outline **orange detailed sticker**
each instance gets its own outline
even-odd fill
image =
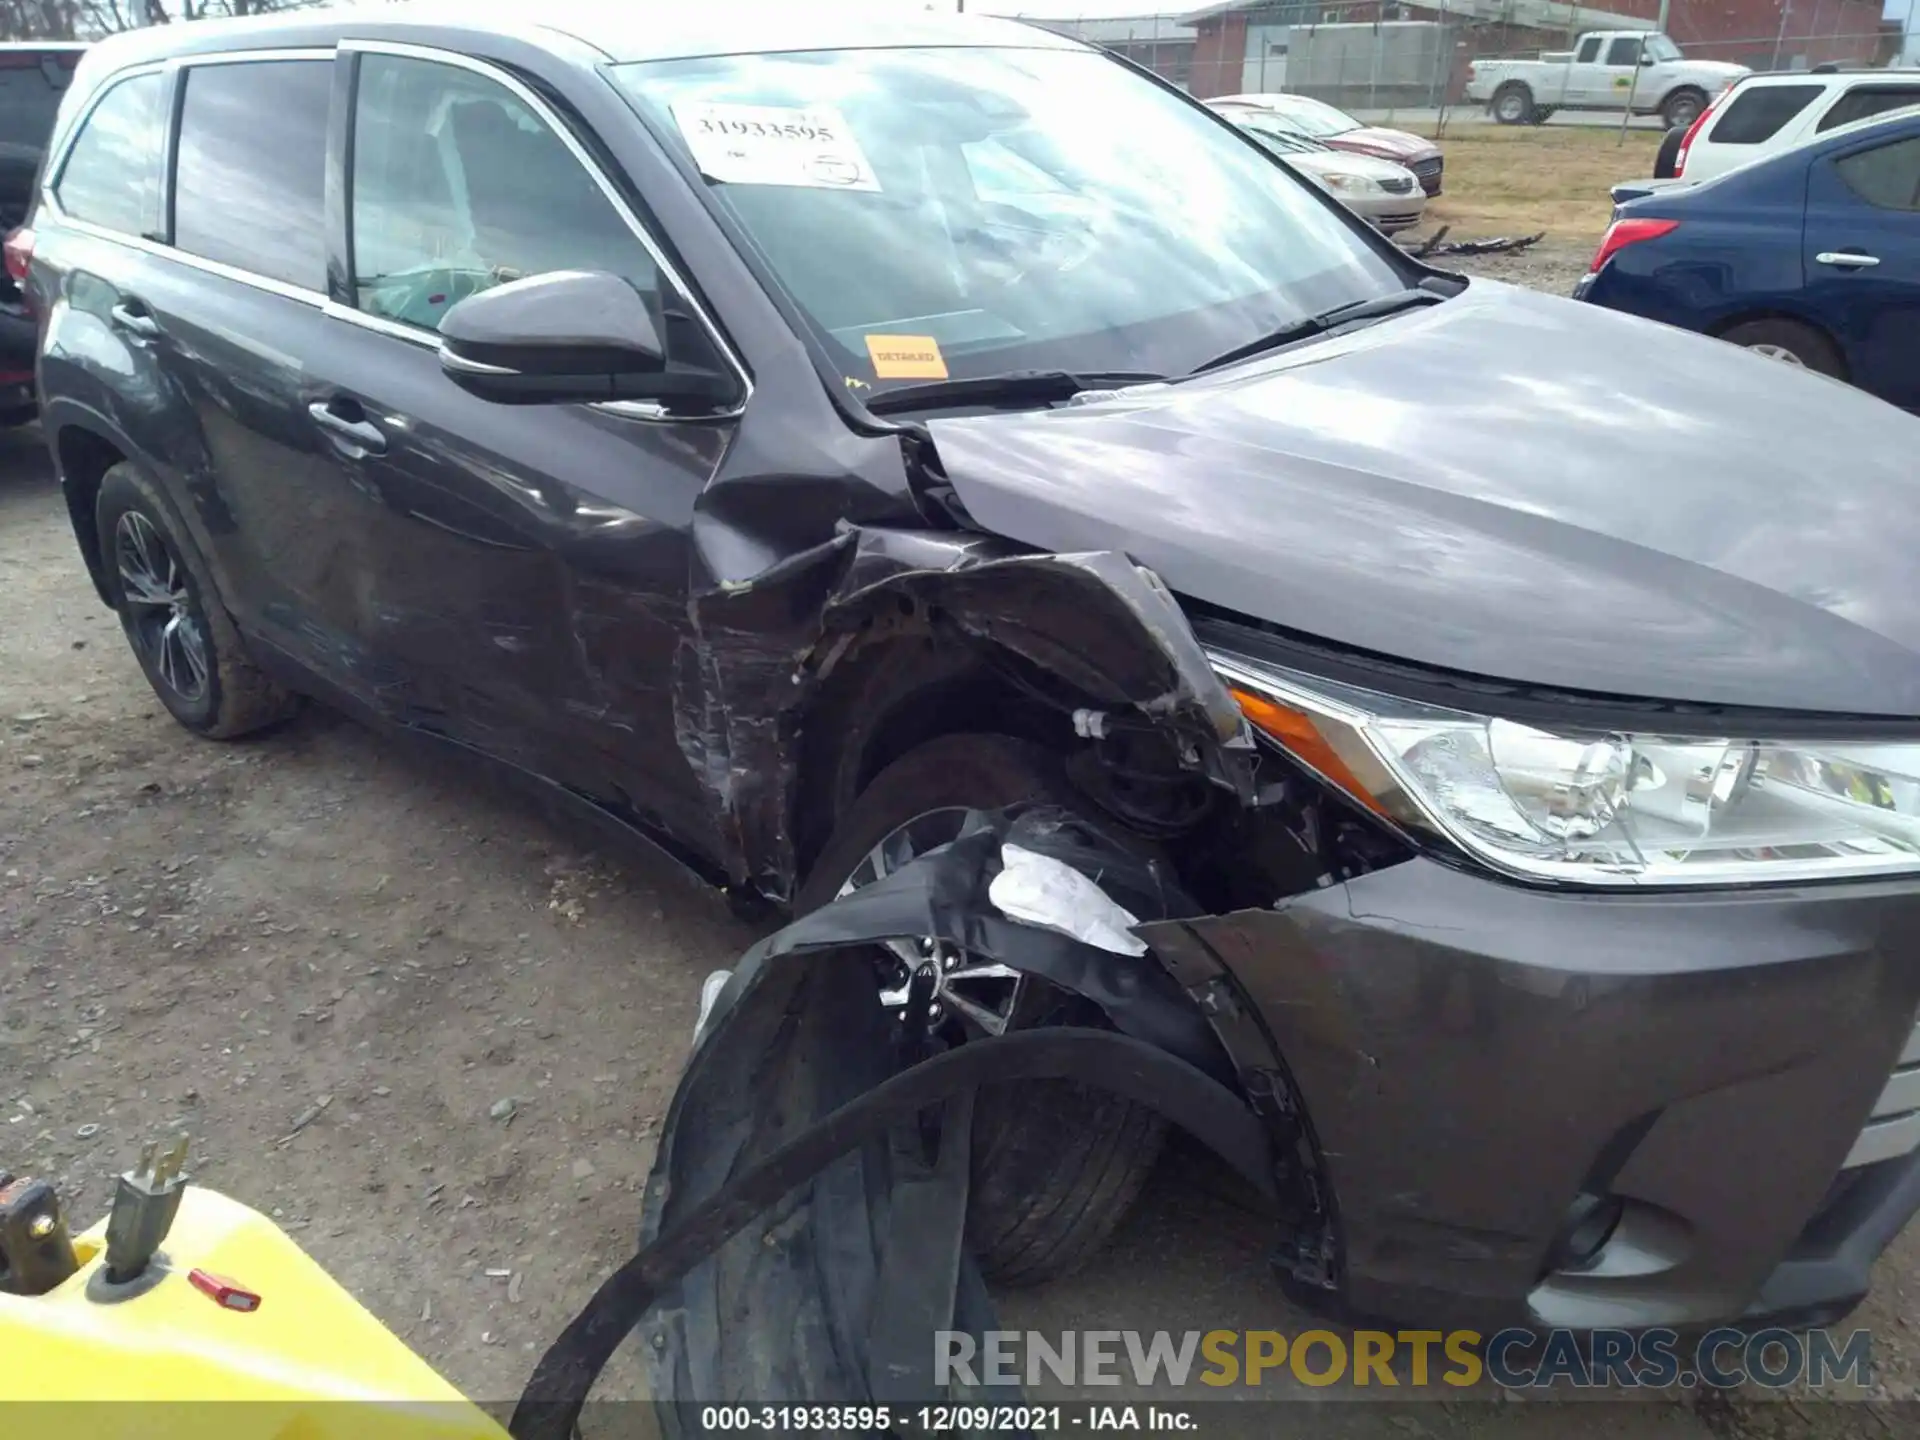
[[[948,370],[936,340],[928,336],[882,335],[870,334],[864,337],[876,377],[880,379],[910,379],[939,380],[948,378]]]

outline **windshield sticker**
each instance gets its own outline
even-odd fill
[[[675,121],[693,153],[698,168],[710,180],[730,184],[771,185],[876,192],[882,187],[843,117],[832,107],[793,108],[689,101],[672,107]]]
[[[948,370],[936,340],[929,336],[867,334],[864,339],[877,379],[894,379],[942,380],[948,378]]]

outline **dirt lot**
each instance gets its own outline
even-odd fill
[[[90,1222],[142,1141],[177,1126],[194,1135],[196,1177],[276,1216],[344,1283],[468,1394],[499,1400],[516,1394],[534,1353],[632,1244],[642,1176],[687,1043],[700,981],[754,938],[716,900],[644,854],[607,855],[471,774],[319,711],[253,743],[225,746],[191,740],[154,703],[112,619],[86,584],[36,430],[0,436],[0,1161],[59,1181],[77,1217]],[[1301,1327],[1266,1275],[1261,1225],[1169,1165],[1107,1259],[1083,1276],[1005,1301],[1007,1323],[1042,1328]],[[1349,1433],[1371,1437],[1534,1432],[1623,1437],[1907,1434],[1914,1410],[1816,1401],[1588,1406],[1483,1404],[1455,1399],[1398,1412],[1381,1405],[1214,1406],[1206,1431]],[[1878,1292],[1858,1321],[1875,1329],[1881,1399],[1911,1400],[1920,1370],[1920,1236],[1909,1234],[1881,1265]],[[1356,1398],[1352,1391],[1314,1391],[1317,1402]]]
[[[1430,234],[1441,225],[1450,226],[1450,241],[1547,232],[1540,244],[1520,254],[1463,259],[1437,257],[1434,263],[1565,295],[1583,275],[1611,215],[1610,185],[1651,175],[1659,134],[1629,130],[1623,142],[1616,129],[1548,127],[1535,130],[1481,125],[1452,125],[1442,138],[1446,162],[1445,191],[1429,204],[1421,234]]]

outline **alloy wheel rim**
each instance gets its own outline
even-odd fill
[[[1011,1027],[1026,983],[1020,971],[996,962],[976,960],[964,950],[927,936],[882,942],[888,957],[878,991],[883,1008],[902,1025],[919,1024],[930,1033],[956,1034],[962,1038],[1003,1035]],[[921,856],[956,839],[967,830],[976,810],[954,807],[925,812],[890,831],[861,859],[835,895],[839,898],[874,883]]]
[[[1524,111],[1524,104],[1518,95],[1510,94],[1502,98],[1499,108],[1499,114],[1504,118],[1519,118]]]
[[[1798,354],[1785,346],[1773,343],[1763,343],[1747,346],[1753,353],[1798,368],[1806,368],[1805,363]]]
[[[130,510],[121,515],[115,526],[115,560],[128,619],[136,647],[152,673],[184,702],[198,702],[206,697],[211,676],[205,629],[186,583],[185,573],[171,547],[144,515]]]

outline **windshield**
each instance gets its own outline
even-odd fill
[[[938,48],[737,55],[622,65],[612,72],[631,102],[692,162],[759,251],[855,390],[1029,369],[1181,375],[1207,359],[1309,315],[1403,287],[1403,276],[1282,166],[1195,107],[1094,52],[1042,49]]]
[[[1275,116],[1295,129],[1312,137],[1323,138],[1340,135],[1361,128],[1356,119],[1323,102],[1302,96],[1287,97],[1286,103],[1272,111]]]
[[[1270,149],[1286,154],[1325,153],[1329,148],[1321,142],[1304,135],[1282,118],[1259,112],[1223,112],[1240,128],[1252,134]]]
[[[1681,52],[1671,39],[1663,34],[1651,34],[1644,38],[1642,49],[1644,54],[1656,62],[1668,62],[1682,59]]]

